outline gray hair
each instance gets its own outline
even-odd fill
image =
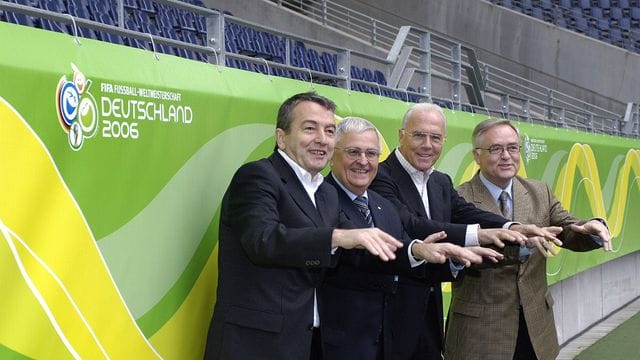
[[[481,137],[489,130],[496,127],[505,125],[511,127],[515,132],[519,139],[520,137],[518,128],[514,125],[507,119],[495,118],[489,118],[477,124],[473,131],[472,135],[472,139],[473,147],[476,148],[480,146],[479,142]]]
[[[346,117],[336,125],[335,139],[335,143],[338,144],[342,136],[350,132],[361,133],[372,130],[375,131],[376,135],[378,139],[378,151],[382,150],[381,149],[381,137],[376,127],[372,123],[365,119],[357,117]]]
[[[446,132],[447,122],[446,117],[441,107],[436,104],[430,103],[416,103],[408,109],[403,118],[401,128],[404,129],[409,119],[415,111],[419,111],[430,112],[434,112],[440,115],[443,120],[444,124],[445,134]]]

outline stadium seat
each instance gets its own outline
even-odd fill
[[[157,12],[154,6],[154,2],[150,0],[138,0],[138,8],[142,11],[146,12],[150,14],[154,14]]]
[[[375,70],[374,73],[375,80],[378,84],[383,85],[387,85],[386,77],[385,76],[381,71],[377,70]]]

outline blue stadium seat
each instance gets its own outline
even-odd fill
[[[575,19],[575,30],[581,33],[587,33],[587,32],[589,29],[589,25],[586,18],[581,17]]]
[[[610,0],[598,0],[598,6],[603,9],[609,9],[611,8],[611,4]]]
[[[573,5],[571,0],[560,0],[559,2],[559,6],[565,9],[571,9]]]
[[[335,75],[337,74],[337,55],[326,52],[322,52],[321,56],[320,54],[320,58],[323,68],[323,72]]]
[[[611,10],[610,15],[611,19],[616,20],[618,23],[623,17],[623,13],[621,8],[617,7],[612,7]]]
[[[321,72],[322,71],[323,71],[320,61],[320,57],[318,53],[315,49],[307,49],[306,60],[306,67],[312,70]]]
[[[631,21],[629,18],[625,17],[624,17],[620,19],[618,25],[623,31],[625,31],[629,32],[631,29]]]
[[[379,70],[375,70],[374,72],[375,82],[376,82],[381,85],[387,85],[387,81],[385,75],[380,71]]]
[[[598,7],[592,7],[591,10],[591,16],[596,20],[606,19],[605,18],[605,17],[602,9]]]
[[[589,10],[591,7],[591,1],[589,0],[579,0],[578,5],[581,9],[585,10]]]
[[[142,11],[152,14],[156,14],[158,12],[157,11],[154,6],[154,2],[150,0],[138,0],[138,8]]]
[[[123,0],[123,5],[125,9],[138,9],[138,5],[136,1],[137,0]]]

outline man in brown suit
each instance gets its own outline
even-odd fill
[[[446,338],[445,359],[489,359],[493,360],[530,359],[555,359],[559,350],[552,308],[553,302],[546,280],[546,259],[549,252],[556,254],[552,244],[545,239],[534,237],[528,239],[525,247],[509,246],[504,250],[505,260],[495,266],[481,266],[468,269],[461,280],[453,283],[452,296]],[[611,250],[611,240],[609,232],[602,219],[580,221],[565,210],[555,197],[545,182],[516,177],[520,164],[520,140],[517,128],[507,120],[489,119],[477,125],[473,132],[474,158],[480,167],[479,173],[458,188],[459,194],[479,208],[500,214],[515,221],[534,224],[559,234],[555,244],[576,251],[586,251],[601,247],[606,251]]]

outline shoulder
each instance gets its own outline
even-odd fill
[[[514,177],[514,181],[518,182],[523,187],[530,192],[537,193],[535,194],[550,192],[550,186],[545,182],[540,180],[534,179],[526,179],[519,176]]]

